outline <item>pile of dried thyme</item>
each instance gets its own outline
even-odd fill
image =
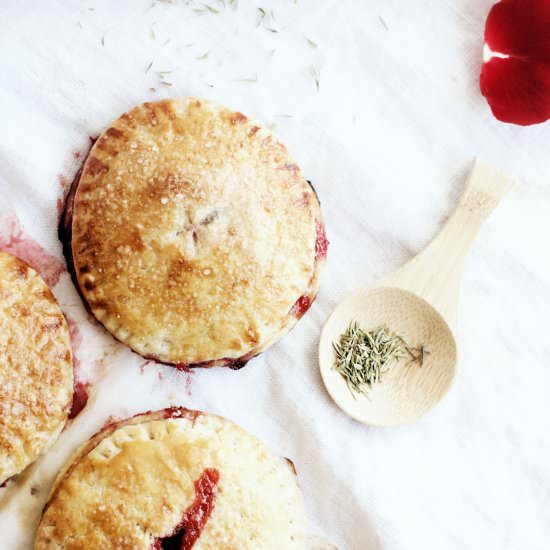
[[[333,368],[344,378],[354,398],[356,393],[361,393],[367,396],[366,386],[371,387],[375,383],[381,381],[381,377],[388,369],[389,363],[393,360],[397,360],[409,357],[412,362],[417,362],[423,367],[425,354],[429,353],[423,347],[417,348],[410,347],[402,337],[390,331],[385,325],[370,331],[363,331],[356,322],[352,322],[347,330],[342,334],[338,343],[334,342],[333,345],[336,355],[335,363]]]

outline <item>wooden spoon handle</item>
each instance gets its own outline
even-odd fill
[[[470,216],[470,224],[476,219],[479,223],[478,230],[482,223],[492,212],[515,185],[515,181],[492,165],[482,161],[476,158],[470,171],[464,192],[457,208],[455,214],[465,210]]]
[[[438,310],[454,331],[457,326],[457,313],[461,279],[465,260],[482,224],[497,206],[502,198],[513,188],[515,182],[490,164],[475,159],[467,181],[465,190],[455,211],[448,220],[439,235],[417,256],[396,272],[383,280],[380,284],[396,286],[410,291],[422,297]]]

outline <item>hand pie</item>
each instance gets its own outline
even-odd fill
[[[233,423],[222,418],[180,408],[174,408],[141,415],[106,427],[79,450],[71,462],[58,476],[43,512],[36,536],[35,550],[62,549],[66,550],[109,549],[158,550],[162,549],[193,550],[285,550],[304,549],[305,514],[302,498],[293,469],[286,460],[275,456],[258,440]]]
[[[238,368],[280,338],[310,306],[318,290],[320,272],[325,259],[327,244],[318,199],[285,148],[268,129],[250,122],[244,115],[202,99],[185,98],[139,105],[115,121],[95,142],[68,198],[64,222],[68,259],[78,286],[92,313],[115,337],[145,357],[183,367],[225,365]]]
[[[72,357],[68,325],[50,290],[40,276],[24,262],[9,254],[0,251],[0,485],[11,477],[21,472],[54,442],[67,420],[73,397],[73,376]]]

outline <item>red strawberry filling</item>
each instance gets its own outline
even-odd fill
[[[322,221],[318,219],[316,223],[315,261],[315,270],[318,270],[317,265],[326,258],[329,241],[326,236],[325,227]],[[299,319],[308,311],[312,304],[315,297],[307,293],[298,298],[298,299],[289,311],[289,315]]]
[[[492,7],[486,22],[484,60],[480,80],[481,91],[486,98],[495,117],[504,122],[526,125],[541,123],[550,118],[550,0],[502,0]]]
[[[214,508],[216,492],[220,477],[218,470],[213,468],[207,468],[195,483],[195,498],[193,502],[186,510],[181,521],[170,535],[156,539],[151,548],[153,550],[190,550],[194,545],[200,536]]]
[[[315,255],[315,262],[325,258],[327,254],[328,244],[329,244],[326,236],[325,227],[321,220],[316,220],[316,232]]]
[[[306,313],[311,306],[312,302],[311,298],[309,296],[303,295],[296,302],[291,309],[289,314],[299,319]]]
[[[75,381],[74,385],[73,394],[73,400],[70,412],[68,418],[73,419],[84,409],[87,403],[88,399],[88,393],[86,387],[83,383]]]

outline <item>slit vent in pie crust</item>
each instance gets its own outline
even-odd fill
[[[21,472],[41,454],[51,446],[67,421],[73,398],[73,372],[71,346],[67,323],[52,293],[40,276],[24,262],[9,254],[0,251],[0,486],[7,479]]]
[[[225,365],[239,367],[280,338],[309,308],[318,290],[320,271],[325,261],[327,242],[317,196],[287,151],[268,129],[253,123],[241,114],[202,99],[186,98],[139,105],[115,121],[94,143],[67,201],[64,224],[73,276],[90,311],[115,337],[145,357],[182,367]]]
[[[58,476],[43,512],[36,536],[35,550],[79,550],[98,548],[105,550],[127,548],[146,550],[162,548],[165,541],[196,550],[304,549],[305,517],[303,501],[294,473],[286,461],[274,455],[258,440],[230,421],[216,416],[176,408],[143,414],[107,427],[77,451],[71,462]]]

